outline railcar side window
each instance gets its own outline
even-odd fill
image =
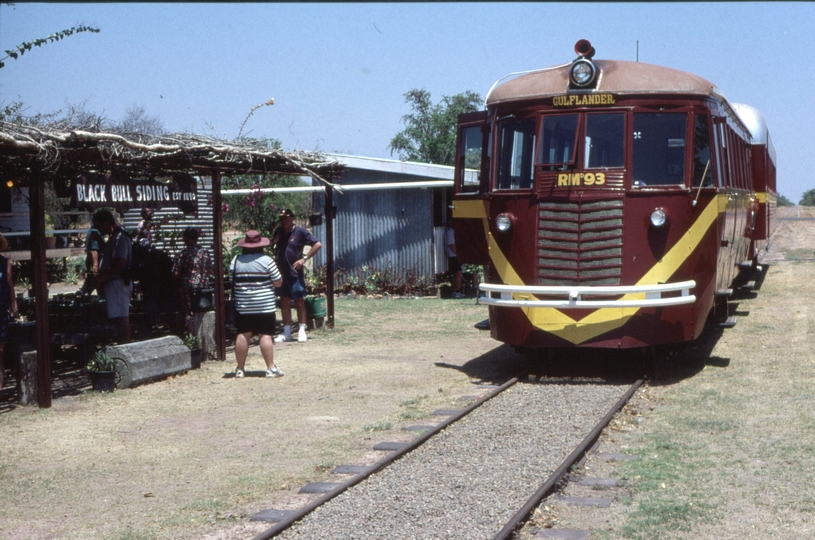
[[[575,155],[575,148],[577,140],[578,114],[568,115],[547,116],[543,118],[541,129],[541,138],[542,142],[537,160],[538,165],[548,166],[546,170],[556,170],[557,166],[570,165],[574,163]]]
[[[527,189],[532,187],[535,140],[535,119],[513,119],[503,121],[500,126],[500,144],[497,189]]]
[[[695,127],[694,144],[693,175],[693,187],[699,187],[701,185],[707,187],[713,185],[713,165],[711,161],[709,118],[705,115],[696,115]]]
[[[460,137],[461,143],[460,154],[461,164],[459,182],[459,193],[472,193],[480,191],[481,166],[482,154],[482,143],[483,139],[481,125],[462,128]]]
[[[684,185],[685,159],[685,144],[687,115],[683,113],[635,113],[633,132],[633,186]]]
[[[593,114],[587,115],[586,124],[584,168],[601,168],[624,167],[625,116],[621,113],[611,113],[609,114]]]

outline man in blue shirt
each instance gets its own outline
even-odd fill
[[[291,320],[291,300],[294,299],[299,324],[298,343],[307,341],[306,330],[306,312],[304,299],[306,295],[306,288],[304,276],[304,269],[306,262],[316,254],[322,246],[321,242],[308,230],[295,224],[292,209],[283,209],[279,214],[280,224],[274,232],[272,242],[276,250],[276,260],[278,268],[283,276],[283,286],[276,289],[276,293],[280,300],[283,324],[283,333],[275,338],[275,342],[292,341]],[[307,255],[303,256],[303,248],[307,245],[311,246]]]

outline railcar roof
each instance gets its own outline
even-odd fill
[[[673,94],[678,93],[705,96],[713,94],[719,94],[714,84],[701,77],[678,70],[644,63],[614,60],[594,60],[593,62],[600,70],[599,78],[594,92],[621,94]],[[567,93],[569,86],[569,69],[571,64],[564,65],[528,73],[497,86],[487,96],[487,105],[531,99],[544,98]]]

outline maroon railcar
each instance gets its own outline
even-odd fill
[[[486,111],[460,115],[453,217],[459,261],[489,267],[479,302],[489,305],[491,336],[520,348],[591,347],[628,348],[689,341],[699,337],[713,308],[725,302],[741,269],[754,266],[774,227],[775,183],[775,155],[762,116],[751,107],[730,104],[709,81],[692,74],[644,63],[593,59],[594,49],[583,39],[574,47],[578,57],[570,63],[524,74],[492,87],[486,101]]]

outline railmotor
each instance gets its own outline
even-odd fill
[[[693,340],[699,336],[710,314],[721,310],[742,270],[754,268],[775,226],[776,182],[776,155],[763,116],[753,107],[728,102],[712,83],[694,74],[644,63],[595,59],[595,50],[586,39],[575,44],[576,59],[558,66],[528,72],[494,84],[486,99],[486,110],[459,116],[453,219],[460,262],[489,265],[480,301],[488,305],[492,337],[525,350],[565,347],[635,348]]]

